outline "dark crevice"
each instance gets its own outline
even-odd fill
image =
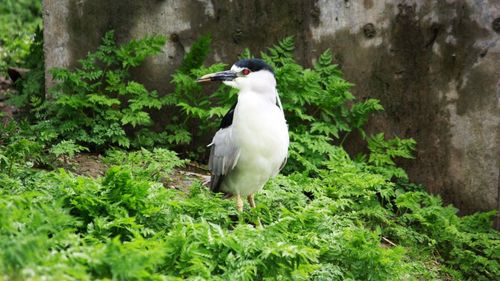
[[[435,42],[438,37],[438,36],[440,32],[441,28],[439,25],[436,24],[431,27],[431,37],[428,42],[424,45],[424,48],[427,48],[432,47],[432,46]]]

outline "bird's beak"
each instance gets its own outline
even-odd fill
[[[215,73],[207,74],[197,79],[197,83],[216,81],[230,81],[234,80],[237,76],[236,72],[232,71],[233,70],[229,70],[227,71],[217,72]]]

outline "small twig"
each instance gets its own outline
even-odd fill
[[[205,171],[209,171],[208,168],[205,167],[195,163],[189,162],[191,163],[187,163],[186,166],[192,167]]]
[[[179,171],[181,174],[189,176],[193,176],[201,178],[203,178],[207,176],[206,174],[202,174],[194,172],[186,171]]]
[[[382,236],[382,240],[383,240],[389,244],[395,247],[397,246],[395,243],[386,238]]]
[[[349,136],[350,132],[346,132],[346,133],[343,137],[340,143],[340,146],[342,146],[344,142],[347,138]]]

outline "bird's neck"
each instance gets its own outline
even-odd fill
[[[255,103],[264,104],[276,105],[277,101],[277,90],[274,88],[270,88],[265,91],[261,91],[257,92],[252,90],[244,90],[239,92],[238,97],[238,103],[242,102],[243,103],[247,103],[250,101],[255,101]]]

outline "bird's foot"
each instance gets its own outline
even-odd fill
[[[263,226],[259,217],[257,217],[257,219],[255,223],[255,227],[258,229],[262,229],[263,227]]]
[[[247,200],[251,208],[255,208],[256,206],[254,199],[254,195],[252,194],[251,194],[247,196]]]

